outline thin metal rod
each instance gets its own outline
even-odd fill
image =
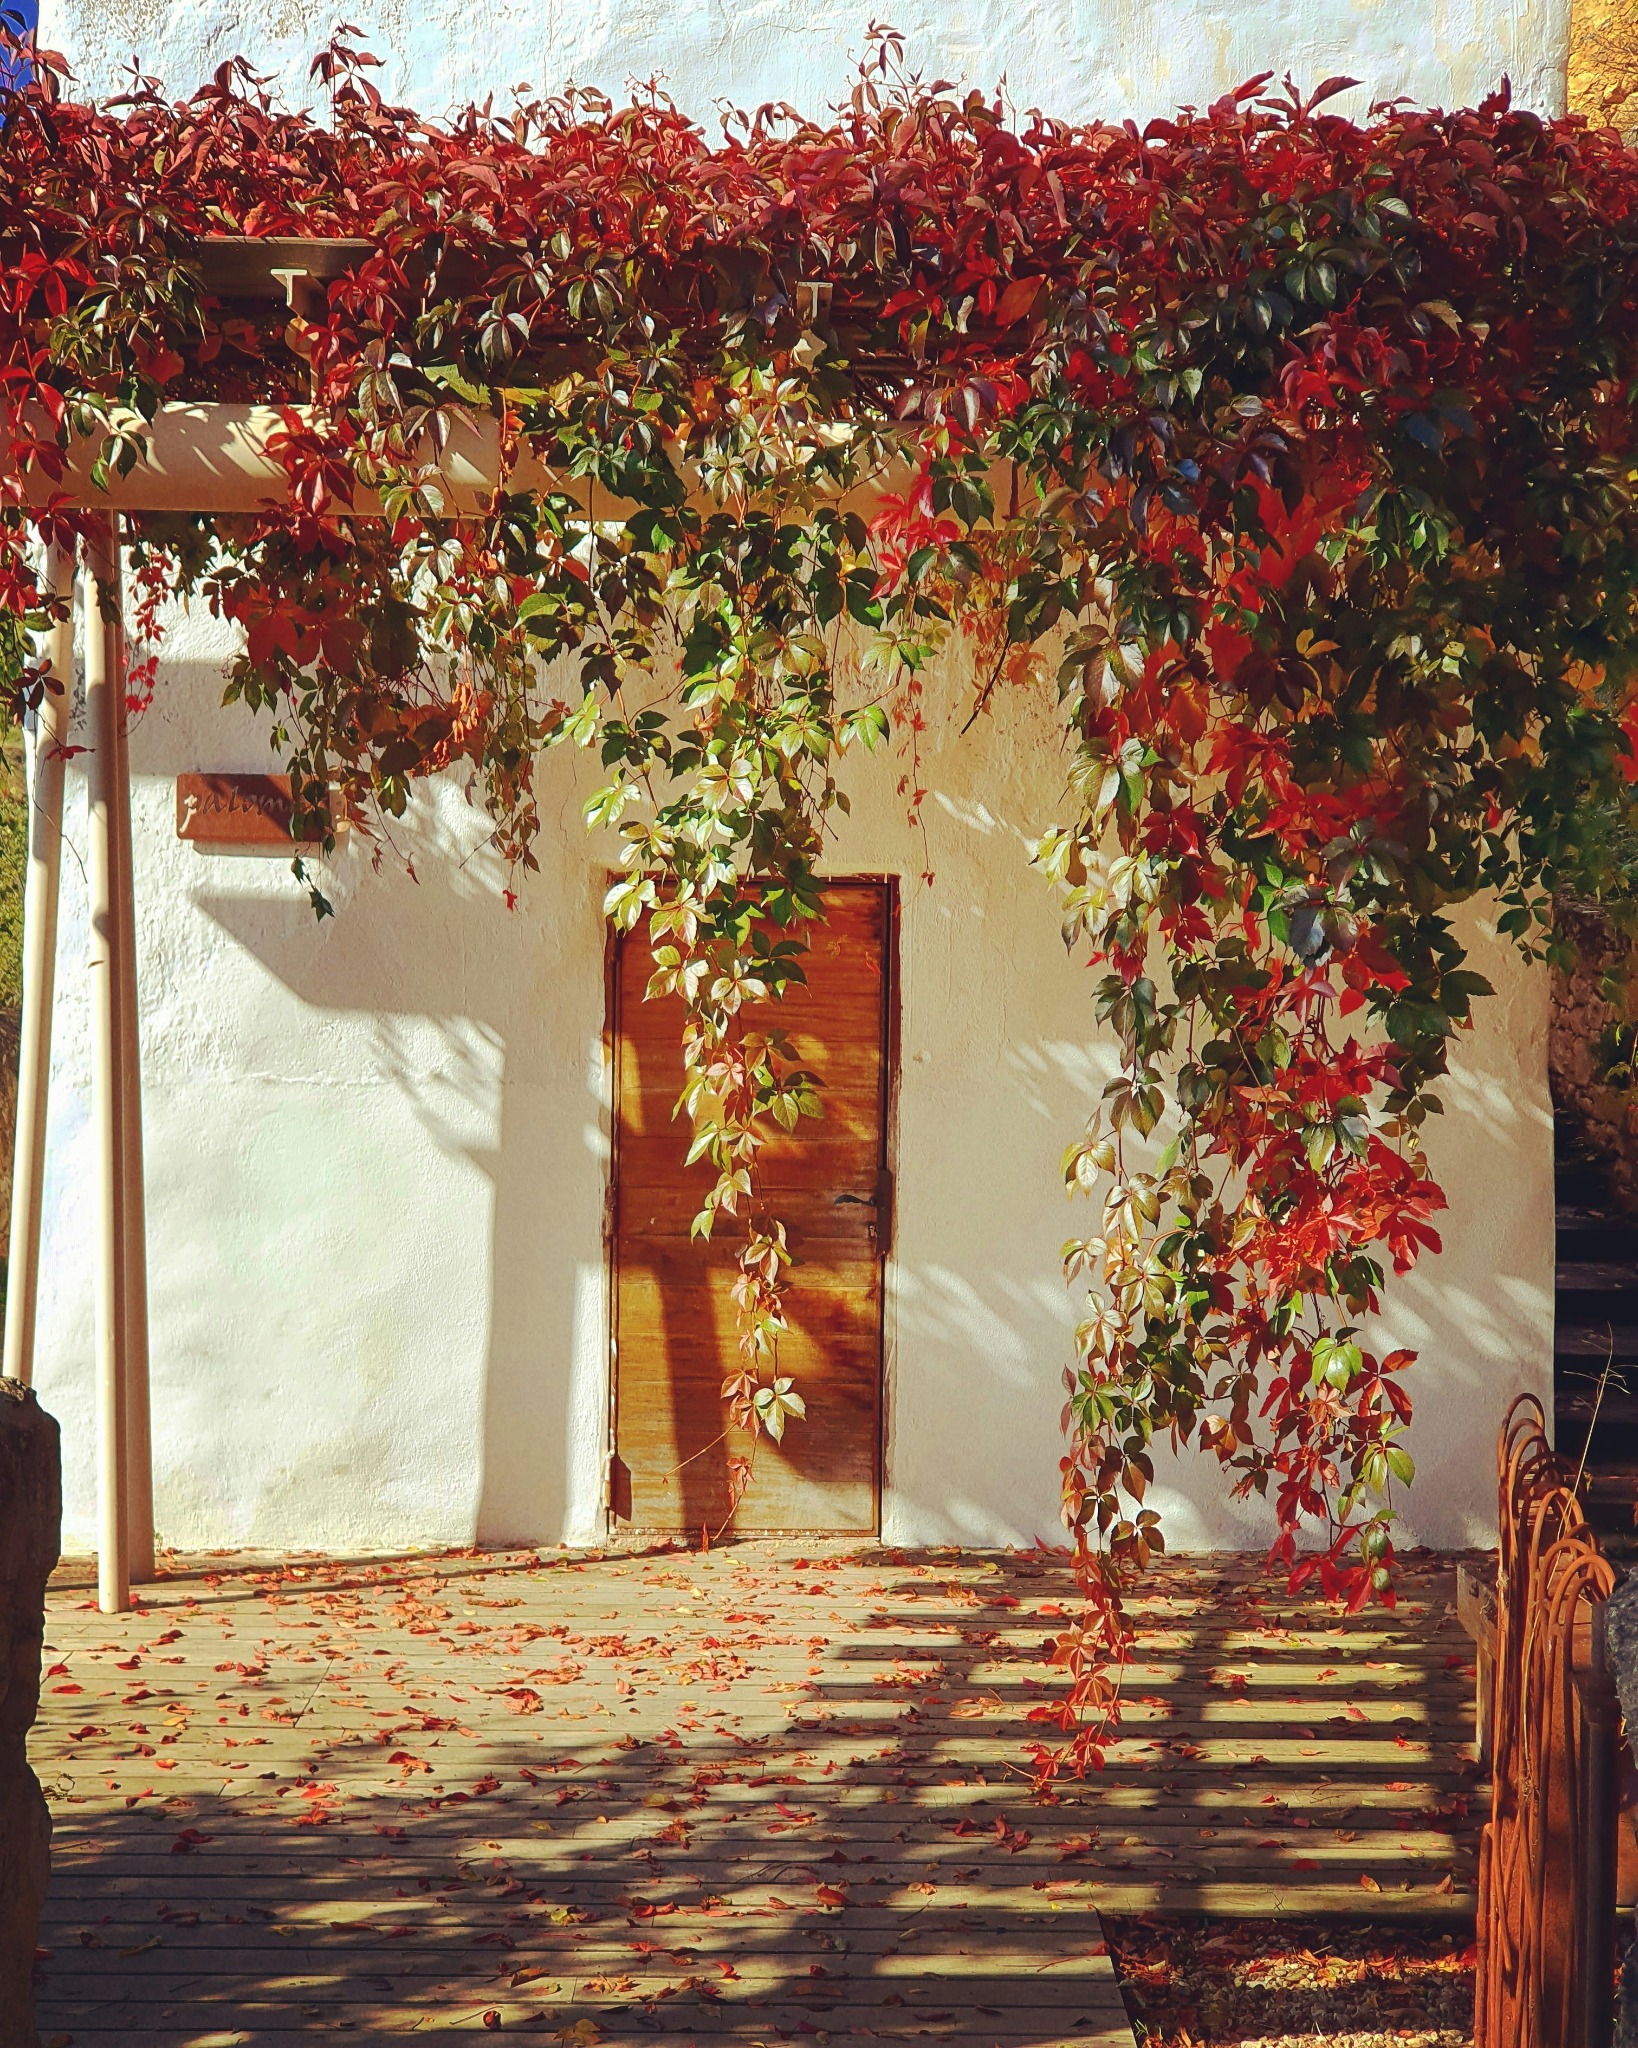
[[[140,1035],[126,682],[127,654],[122,615],[115,623],[118,653],[115,667],[118,764],[114,793],[118,836],[114,894],[120,945],[120,1048],[122,1091],[122,1166],[124,1201],[124,1379],[126,1400],[129,1570],[132,1583],[151,1583],[155,1576],[149,1356],[149,1337]]]
[[[123,689],[117,627],[104,616],[105,605],[117,613],[121,595],[118,552],[110,519],[93,523],[87,537],[85,662],[88,722],[88,859],[90,939],[88,957],[93,1026],[93,1107],[99,1142],[99,1254],[97,1266],[97,1366],[99,1445],[98,1600],[103,1613],[124,1612],[130,1605],[127,1413],[125,1369],[125,1213],[122,997],[125,977],[117,894],[119,849],[117,786],[119,765],[117,696]]]
[[[48,634],[44,651],[48,670],[61,691],[48,693],[32,718],[28,744],[29,849],[25,885],[22,1007],[3,1360],[4,1376],[32,1384],[37,1320],[63,828],[65,765],[72,685],[74,549],[53,544],[47,559],[47,587],[67,607],[63,618]]]

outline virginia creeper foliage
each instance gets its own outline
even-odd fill
[[[1034,851],[1122,1070],[1065,1165],[1093,1220],[1064,1256],[1089,1293],[1067,1391],[1064,1500],[1091,1600],[1060,1646],[1070,1761],[1096,1760],[1124,1639],[1118,1588],[1161,1541],[1146,1495],[1155,1436],[1199,1444],[1236,1490],[1272,1498],[1282,1561],[1354,1603],[1392,1596],[1394,1494],[1409,1478],[1407,1352],[1378,1356],[1368,1335],[1385,1274],[1436,1248],[1441,1197],[1421,1150],[1451,1040],[1485,991],[1452,933],[1451,907],[1487,892],[1521,946],[1548,942],[1551,891],[1583,881],[1636,765],[1633,654],[1638,555],[1635,161],[1615,137],[1490,102],[1450,115],[1391,106],[1358,124],[1267,80],[1149,127],[1067,124],[906,77],[890,35],[828,124],[767,107],[711,140],[658,97],[624,108],[583,93],[438,125],[381,101],[362,56],[338,43],[319,61],[328,119],[280,112],[241,63],[181,105],[142,78],[113,106],[72,104],[52,68],[8,104],[0,152],[0,388],[13,440],[0,491],[0,611],[42,623],[27,536],[77,515],[24,502],[76,434],[128,469],[162,401],[263,399],[284,407],[288,500],[254,519],[131,523],[144,600],[194,590],[244,633],[227,694],[268,715],[313,820],[334,787],[359,818],[402,812],[416,777],[462,768],[516,867],[532,866],[537,762],[559,743],[598,749],[608,775],[588,814],[626,847],[608,914],[628,927],[653,912],[655,987],[684,993],[692,1144],[719,1176],[699,1223],[741,1228],[742,1365],[723,1390],[738,1420],[780,1431],[802,1403],[776,1366],[787,1246],[757,1182],[767,1130],[819,1110],[823,1083],[744,1011],[797,978],[845,749],[911,740],[953,633],[976,643],[979,710],[999,687],[1055,696],[1074,749],[1070,784]],[[324,308],[293,318],[211,297],[201,239],[290,234],[361,240]],[[548,478],[453,517],[434,468],[446,435],[483,415]]]

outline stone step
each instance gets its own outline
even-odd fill
[[[1556,1252],[1559,1262],[1572,1267],[1583,1262],[1611,1262],[1624,1266],[1637,1257],[1638,1227],[1631,1218],[1611,1215],[1583,1208],[1560,1206],[1556,1216]]]
[[[1628,1362],[1625,1369],[1630,1373],[1634,1347],[1638,1340],[1638,1303],[1626,1305],[1622,1313],[1581,1316],[1559,1303],[1554,1306],[1554,1349],[1569,1361],[1572,1375],[1596,1374],[1603,1366],[1606,1352],[1612,1356],[1616,1372],[1621,1371],[1623,1358]]]

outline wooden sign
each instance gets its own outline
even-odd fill
[[[177,832],[179,839],[209,846],[287,851],[294,846],[291,836],[292,802],[290,777],[281,775],[190,773],[177,777]]]

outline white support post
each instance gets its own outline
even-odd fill
[[[44,652],[50,675],[61,691],[47,694],[33,716],[28,748],[28,860],[25,883],[22,1006],[3,1362],[4,1377],[32,1385],[37,1317],[63,827],[65,754],[72,690],[74,549],[52,545],[47,561],[47,586],[66,606],[65,618],[51,629]]]
[[[99,1255],[97,1265],[97,1371],[99,1438],[99,1493],[98,1600],[103,1613],[124,1612],[130,1605],[126,1342],[123,1002],[125,982],[118,812],[119,728],[117,697],[123,693],[118,629],[103,607],[116,616],[122,599],[119,553],[111,520],[105,516],[93,523],[87,541],[85,661],[89,736],[88,787],[89,968],[93,1021],[93,1108],[99,1139]]]
[[[120,1032],[124,1254],[123,1334],[125,1350],[129,1570],[132,1584],[152,1583],[155,1575],[143,1129],[134,873],[126,691],[127,653],[122,614],[117,622],[116,705],[118,756],[115,796],[118,837],[115,897],[120,943]]]

